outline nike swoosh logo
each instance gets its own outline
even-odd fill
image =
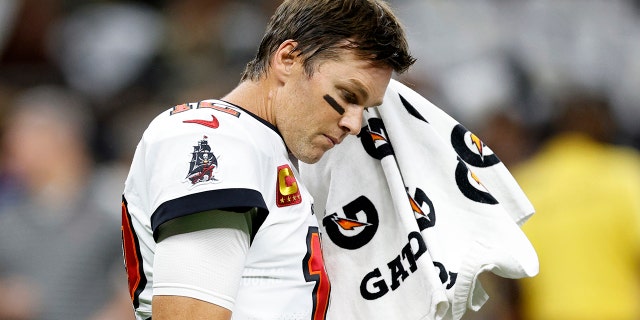
[[[212,120],[184,120],[183,123],[191,123],[198,124],[211,128],[215,129],[219,127],[219,122],[217,118],[213,115],[210,116],[212,116]]]

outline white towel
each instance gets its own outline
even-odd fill
[[[319,163],[312,165],[300,164],[301,177],[315,199],[315,211],[321,227],[325,263],[332,285],[328,319],[460,319],[467,309],[478,310],[488,298],[476,277],[483,271],[490,271],[502,277],[515,278],[534,276],[538,271],[537,255],[520,227],[534,212],[533,207],[506,168],[488,147],[451,117],[411,89],[392,79],[386,93],[383,106],[365,112],[364,127],[358,137],[351,136],[326,154]]]

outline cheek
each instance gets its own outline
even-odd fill
[[[290,104],[290,108],[288,113],[294,121],[301,122],[305,126],[313,126],[322,117],[323,105],[318,103],[317,99],[313,99],[313,96],[310,94],[301,94]]]
[[[333,123],[337,124],[339,120],[339,116],[335,111],[325,104],[308,101],[300,111],[297,118],[300,126],[300,131],[304,131],[308,134],[313,134],[324,133]]]
[[[285,106],[286,110],[284,117],[288,117],[287,121],[292,121],[295,123],[284,123],[287,126],[298,133],[312,131],[320,126],[324,126],[326,122],[333,121],[337,122],[339,119],[339,115],[323,98],[328,92],[322,85],[322,79],[318,73],[315,78],[310,79],[306,78],[293,83]]]
[[[295,115],[295,117],[299,117],[306,114],[310,109],[310,98],[313,94],[301,84],[302,85],[298,85],[291,90],[287,100],[285,102],[284,108],[287,114],[291,115]]]

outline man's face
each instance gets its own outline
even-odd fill
[[[358,134],[362,125],[362,114],[365,108],[381,104],[392,74],[392,68],[371,64],[371,62],[362,60],[349,51],[345,51],[339,60],[322,60],[311,77],[305,74],[301,63],[295,63],[292,67],[292,74],[276,98],[277,107],[275,112],[276,124],[284,139],[287,146],[296,158],[305,163],[314,163],[320,160],[323,154],[341,141],[349,134]]]

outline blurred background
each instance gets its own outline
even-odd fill
[[[267,22],[280,0],[0,0],[0,319],[132,319],[120,249],[120,214],[117,204],[134,150],[145,127],[156,114],[177,104],[221,97],[236,85],[246,62],[252,58]],[[640,319],[640,29],[640,0],[388,0],[406,27],[413,55],[419,59],[411,71],[399,78],[479,135],[513,172],[538,211],[524,228],[540,255],[541,275],[522,282],[485,277],[482,281],[492,298],[480,312],[467,314],[464,319]]]

